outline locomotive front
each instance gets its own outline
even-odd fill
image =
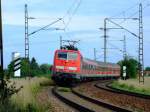
[[[52,70],[53,71],[52,75],[52,79],[58,82],[61,81],[66,81],[70,80],[69,81],[73,80],[78,79],[78,75],[76,74],[80,73],[80,64],[81,66],[80,59],[80,55],[79,51],[69,50],[56,50],[54,58],[54,62]]]

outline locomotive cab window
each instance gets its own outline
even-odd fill
[[[58,52],[58,58],[61,59],[67,59],[67,53],[65,52]]]
[[[70,53],[69,51],[68,56],[68,60],[76,60],[78,55],[77,53]]]
[[[78,55],[77,53],[65,52],[58,52],[58,59],[71,60],[76,60]]]

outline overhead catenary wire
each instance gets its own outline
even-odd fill
[[[136,3],[128,8],[124,10],[117,14],[110,17],[108,18],[112,18],[117,17],[124,14],[125,13],[135,8],[139,5],[139,3],[138,1],[137,3]],[[142,0],[142,2],[140,2],[140,3],[149,2],[150,2],[149,0]]]
[[[69,38],[73,37],[69,35],[71,34],[66,33],[69,31],[68,25],[70,24],[70,23],[73,17],[77,11],[80,6],[81,2],[81,0],[74,0],[74,1],[69,8],[66,13],[62,18],[62,20],[61,20],[63,25],[64,25],[62,29],[65,29],[63,30],[65,35]],[[67,19],[68,17],[68,21]]]
[[[124,14],[130,10],[136,7],[138,7],[136,6],[140,3],[137,3],[132,6],[123,11],[122,11],[119,13],[113,16],[109,17],[110,18],[118,17],[119,16]]]
[[[29,36],[38,32],[42,30],[44,30],[50,26],[56,23],[61,20],[63,19],[61,18],[59,18],[55,21],[54,21],[51,23],[47,25],[36,30],[31,33],[28,34],[28,36]]]
[[[57,43],[59,41],[44,41],[46,42],[42,41],[44,42],[33,42],[29,44],[32,45],[36,45],[48,43]],[[25,44],[23,43],[16,43],[12,44],[6,44],[4,45],[8,47],[15,46],[23,46]]]
[[[137,11],[133,13],[129,16],[125,18],[131,18],[139,13],[139,11]],[[137,3],[137,4],[132,7],[131,7],[125,11],[124,11],[121,13],[126,12],[129,10],[133,9],[134,7],[139,5],[139,3]],[[148,7],[150,6],[150,1],[143,7],[143,11],[144,10]],[[125,19],[120,22],[118,23],[121,24],[127,21],[127,19]],[[115,16],[111,16],[113,17],[109,17],[112,18],[117,17]],[[146,1],[148,0],[144,0],[142,3]]]
[[[123,53],[123,49],[122,51],[120,48],[113,44],[109,42],[108,42],[110,46],[111,46],[120,52]],[[134,56],[132,55],[128,52],[126,51],[129,56]],[[120,55],[121,55],[121,54],[120,53]]]
[[[67,28],[71,21],[73,17],[77,11],[81,4],[81,1],[83,0],[78,0],[78,2],[76,6],[72,12],[72,14],[68,13],[69,15],[68,14],[69,17],[67,22],[64,21],[66,20],[64,20],[67,15],[62,18],[63,22],[64,26],[65,24],[64,29],[66,29]],[[66,12],[69,12],[70,8],[69,10]],[[77,2],[73,3],[74,4]]]
[[[66,13],[62,18],[64,19],[65,18],[70,14],[72,9],[76,3],[77,1],[78,0],[74,0],[70,7],[69,8]]]

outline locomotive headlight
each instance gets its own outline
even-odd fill
[[[77,67],[68,67],[69,70],[77,70]]]
[[[56,69],[64,69],[64,66],[56,66]]]

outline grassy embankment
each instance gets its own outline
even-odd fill
[[[140,83],[140,85],[138,79],[134,79],[122,80],[115,81],[112,83],[112,87],[114,87],[118,89],[125,90],[132,92],[143,94],[150,95],[150,77],[145,77],[145,83],[144,84]]]
[[[48,110],[51,110],[51,105],[47,103],[49,102],[42,101],[40,102],[38,98],[39,93],[44,89],[42,88],[44,88],[49,85],[52,85],[53,83],[51,79],[44,77],[36,77],[29,79],[27,78],[26,80],[25,78],[11,79],[11,81],[16,83],[16,87],[19,88],[17,87],[23,86],[23,87],[18,93],[13,95],[10,100],[10,104],[5,106],[4,110],[5,110],[12,112],[19,112],[17,111],[22,112],[44,112]],[[0,110],[1,112],[1,108]],[[44,98],[44,95],[43,96]]]

